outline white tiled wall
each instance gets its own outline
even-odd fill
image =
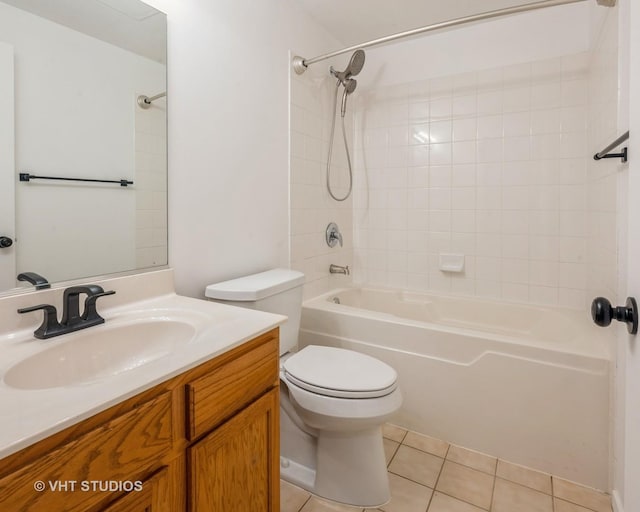
[[[135,103],[135,160],[136,220],[136,268],[143,268],[163,265],[167,265],[167,166],[166,99],[159,99],[148,109],[142,109]]]
[[[585,307],[587,295],[587,106],[588,102],[587,53],[376,89],[360,95],[355,124],[356,149],[356,191],[354,201],[355,250],[354,280],[369,284],[472,295],[579,308]],[[458,275],[439,271],[439,253],[464,253],[466,269]]]
[[[619,159],[611,159],[596,161],[590,159],[587,169],[588,185],[587,184],[589,221],[588,240],[588,287],[592,295],[601,295],[612,299],[617,296],[617,213],[617,195],[618,177],[623,178],[627,174],[617,172],[624,167]],[[605,147],[619,136],[622,130],[618,125],[618,40],[617,19],[611,15],[604,25],[590,63],[589,84],[589,130],[588,135],[589,145],[595,152]],[[613,151],[618,152],[620,147]]]
[[[291,139],[290,154],[291,183],[290,240],[291,267],[304,273],[306,277],[304,296],[308,298],[351,282],[351,278],[341,275],[330,275],[329,269],[330,264],[352,267],[353,230],[352,201],[353,195],[343,202],[337,202],[330,197],[326,188],[326,166],[335,88],[335,82],[323,69],[309,69],[302,77],[292,73],[291,85],[290,126]],[[337,115],[335,128],[331,178],[334,194],[342,198],[348,190],[348,172],[339,114]],[[331,222],[336,222],[343,236],[344,246],[331,248],[325,242],[326,227]],[[353,156],[353,115],[346,115],[346,127],[351,151]],[[351,98],[347,109],[355,108]]]

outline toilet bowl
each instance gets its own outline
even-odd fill
[[[362,507],[376,507],[388,502],[390,495],[381,428],[383,423],[400,408],[402,399],[395,370],[386,364],[370,356],[350,350],[312,345],[295,352],[301,310],[304,275],[296,271],[277,269],[208,286],[205,293],[207,297],[230,304],[288,315],[289,320],[280,330],[280,404],[281,448],[280,457],[282,478],[315,494],[335,501]]]

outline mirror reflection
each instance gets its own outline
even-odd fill
[[[166,20],[164,14],[136,0],[5,0],[0,1],[0,292],[31,285],[17,281],[18,274],[31,271],[45,277],[50,283],[167,264],[166,93]]]

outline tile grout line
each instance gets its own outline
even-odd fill
[[[496,457],[496,462],[494,470],[493,478],[493,482],[490,501],[489,504],[489,512],[493,509],[493,505],[495,493],[495,489],[497,481],[497,472],[498,460]]]
[[[387,471],[389,471],[389,467],[399,450],[400,446],[403,446],[400,444],[398,444],[389,460],[389,461],[386,465]]]
[[[433,500],[436,490],[439,481],[444,468],[444,466],[447,460],[447,456],[449,452],[451,446],[450,442],[447,447],[446,453],[444,455],[442,464],[434,485],[432,494],[429,500],[429,502],[425,511],[426,512],[428,512]]]
[[[314,495],[311,493],[309,493],[309,495],[303,504],[299,509],[298,512],[301,512]]]

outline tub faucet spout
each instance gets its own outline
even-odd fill
[[[350,270],[348,265],[346,266],[342,266],[331,264],[329,270],[331,274],[339,274],[350,275]]]

